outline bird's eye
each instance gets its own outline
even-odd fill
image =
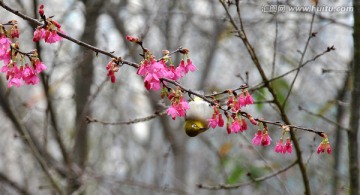
[[[198,126],[196,124],[192,124],[192,128],[196,128]]]

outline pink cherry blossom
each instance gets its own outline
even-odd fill
[[[292,144],[290,138],[288,138],[287,137],[286,142],[283,148],[283,153],[289,152],[287,153],[292,153]]]
[[[39,41],[45,37],[46,31],[44,28],[40,27],[38,27],[34,32],[33,40],[34,42],[38,42]]]
[[[330,145],[331,144],[328,144],[327,149],[327,153],[330,154],[331,154],[332,150],[332,149]]]
[[[245,100],[245,104],[248,105],[255,103],[254,102],[252,96],[248,93],[250,92],[246,91]]]
[[[181,117],[185,116],[186,112],[186,110],[190,109],[189,105],[188,104],[185,100],[186,99],[180,98],[180,100],[178,101],[175,100],[177,99],[175,98],[172,99],[176,101],[172,102],[172,106],[167,109],[167,114],[171,116],[174,121],[177,116]]]
[[[110,77],[111,82],[114,83],[116,82],[115,71],[116,73],[119,69],[119,68],[114,59],[110,60],[112,61],[109,61],[106,67],[107,72],[108,70],[107,76]]]
[[[38,59],[35,61],[34,68],[34,70],[36,74],[38,74],[42,72],[42,71],[47,69],[47,66],[42,62]]]
[[[252,143],[255,145],[260,145],[262,142],[263,134],[262,136],[262,131],[260,130],[258,130],[257,134],[256,132],[254,138],[252,139]]]
[[[231,132],[231,127],[229,121],[226,125],[226,129],[228,134],[232,133]]]
[[[223,127],[225,122],[224,121],[222,117],[222,114],[220,113],[218,108],[214,106],[214,112],[211,119],[208,119],[209,125],[210,127],[215,128],[218,126],[221,127]]]
[[[20,69],[16,63],[17,62],[12,62],[11,64],[3,66],[0,71],[6,73],[6,79],[9,80],[8,83],[8,87],[16,86],[18,87],[22,84],[24,80],[25,84],[32,85],[38,84],[40,81],[39,77],[38,79],[38,74],[46,67],[39,59],[35,59],[39,61],[35,63],[39,64],[38,65],[38,70],[34,69],[33,66],[29,66],[29,64],[25,64],[25,66],[21,66]],[[32,58],[31,60],[33,62],[34,62]]]
[[[239,120],[237,119],[235,119],[232,123],[230,127],[232,133],[237,133],[241,130],[241,126]]]
[[[246,105],[246,100],[245,96],[241,93],[239,96],[238,101],[237,99],[237,104],[236,105],[237,109],[241,109],[239,108],[247,106]]]
[[[6,50],[10,48],[11,41],[4,35],[3,34],[0,38],[0,49],[5,48]]]
[[[0,39],[0,60],[3,60],[5,65],[8,65],[10,61],[11,56],[9,55],[11,54],[10,51],[10,47],[11,43],[9,39],[5,36],[1,36]]]
[[[216,116],[217,115],[212,115],[214,116],[210,119],[208,119],[209,125],[210,127],[215,128],[218,126],[218,120]]]
[[[10,63],[11,59],[11,51],[10,50],[7,52],[2,56],[0,56],[0,60],[3,60],[4,64],[7,65]]]
[[[59,41],[63,39],[61,38],[63,37],[59,36],[58,32],[63,33],[64,33],[61,28],[61,27],[62,26],[55,21],[51,20],[47,22],[47,26],[46,27],[42,26],[37,28],[36,29],[34,32],[33,41],[36,42],[41,41],[39,40],[44,39],[44,41],[51,44]]]
[[[220,112],[218,115],[218,125],[219,127],[223,127],[225,122],[224,121],[222,117],[222,115]]]
[[[13,25],[10,31],[11,35],[11,38],[19,38],[19,31],[17,25],[15,25],[17,24]]]
[[[271,143],[272,140],[266,131],[264,134],[263,132],[262,140],[261,141],[261,145],[265,146],[269,146]]]
[[[193,72],[198,69],[196,67],[189,58],[188,60],[187,58],[187,62],[186,65],[184,60],[179,61],[181,62],[180,63],[178,67],[180,67],[179,69],[182,73],[186,74],[190,71]]]
[[[18,78],[11,78],[8,83],[8,88],[9,88],[15,85],[15,86],[20,87],[21,85],[21,80]]]
[[[8,65],[4,65],[0,70],[0,72],[3,72],[4,73],[9,71],[9,69]]]
[[[327,139],[327,138],[323,140],[320,144],[317,149],[317,153],[319,154],[320,153],[324,153],[325,151],[326,150],[328,154],[331,154],[332,150],[332,149],[328,140]]]
[[[186,110],[190,109],[190,108],[189,104],[184,100],[186,99],[181,98],[180,102],[181,108],[180,106],[179,112],[180,116],[185,116],[186,112]]]
[[[157,75],[158,74],[147,74],[147,75],[144,79],[144,83],[147,90],[148,90],[152,89],[156,91],[160,89],[161,88],[161,84],[160,80]]]
[[[17,64],[15,63],[13,63],[13,67],[10,72],[9,74],[10,74],[12,78],[20,78],[18,79],[22,78],[23,72],[23,70],[18,68]]]
[[[48,30],[49,31],[46,31],[44,39],[46,41],[44,42],[51,43],[49,44],[54,43],[59,41],[63,38],[59,36],[55,30]]]
[[[245,118],[242,118],[241,123],[241,132],[245,131],[246,129],[247,131],[248,126],[247,128],[247,124]]]
[[[157,62],[157,61],[153,59],[149,62],[145,60],[140,67],[138,69],[137,74],[138,74],[144,77],[144,83],[145,87],[149,90],[152,89],[156,91],[160,89],[161,87],[161,83],[160,79],[166,77],[174,77],[173,72],[167,70],[166,66],[164,61],[161,61]]]
[[[171,116],[174,121],[176,117],[180,115],[179,114],[176,108],[177,107],[172,106],[167,109],[167,114]]]
[[[234,100],[233,96],[231,95],[230,95],[227,101],[227,105],[228,107],[232,107]]]
[[[283,140],[281,137],[278,143],[277,141],[276,147],[275,145],[274,151],[277,153],[282,153],[284,151],[283,148]]]
[[[193,72],[197,70],[196,66],[194,65],[190,59],[187,59],[187,63],[185,67],[185,72],[188,73],[189,71]]]
[[[148,72],[149,62],[147,61],[143,61],[143,62],[139,67],[137,71],[137,74],[142,76],[145,77]]]
[[[33,71],[27,63],[25,66],[25,68],[23,68],[22,75],[22,77],[29,77],[32,73],[33,75]]]
[[[167,79],[168,77],[169,79],[177,81],[178,79],[182,77],[182,73],[178,71],[179,70],[172,65],[170,65],[168,69]]]
[[[35,85],[39,83],[40,79],[38,77],[35,73],[30,74],[28,77],[23,78],[23,79],[27,85],[28,84]]]
[[[127,35],[129,36],[126,36],[126,38],[128,41],[138,43],[139,41],[139,39],[135,37],[131,36]]]

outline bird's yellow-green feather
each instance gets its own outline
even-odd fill
[[[203,132],[207,130],[208,129],[208,125],[207,123],[203,123],[199,121],[191,120],[186,120],[185,123],[184,128],[187,135],[191,137],[194,137]]]
[[[208,123],[208,119],[210,119],[213,113],[213,110],[209,104],[200,98],[195,98],[194,101],[189,102],[189,109],[186,113],[186,119],[184,127],[186,134],[191,137],[197,136],[199,134],[209,129]]]

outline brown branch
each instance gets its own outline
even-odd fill
[[[128,125],[143,122],[148,121],[162,115],[166,114],[166,110],[159,112],[155,112],[155,113],[149,116],[143,118],[139,118],[127,121],[117,122],[110,122],[104,121],[97,119],[92,118],[88,116],[86,116],[86,122],[89,123],[100,123],[104,125]]]
[[[205,97],[209,98],[224,94],[226,94],[230,91],[228,90],[224,90],[224,91],[216,93],[208,94],[210,95],[205,95]],[[247,84],[244,84],[239,87],[235,89],[230,90],[232,91],[235,91],[248,88]]]
[[[9,185],[11,187],[21,194],[26,195],[30,194],[26,189],[20,186],[15,182],[11,180],[4,174],[0,172],[0,181],[1,183]]]
[[[321,53],[316,55],[312,58],[306,61],[300,66],[282,74],[276,77],[270,79],[266,82],[264,82],[264,81],[260,83],[255,85],[248,90],[251,91],[257,90],[264,87],[268,84],[276,80],[284,77],[302,68],[311,62],[315,61],[315,60],[324,55],[327,53],[331,52],[331,51],[335,50],[334,46],[329,46],[331,47],[327,47],[327,49]]]
[[[286,171],[298,163],[295,160],[294,162],[286,167],[275,172],[269,175],[252,179],[252,181],[236,184],[222,184],[214,185],[198,184],[197,187],[201,189],[215,190],[226,189],[234,189],[239,188],[243,186],[250,185],[257,182],[261,182],[278,175]]]
[[[325,121],[341,129],[342,130],[346,131],[350,131],[350,129],[342,126],[342,125],[329,119],[324,116],[323,115],[312,112],[311,111],[306,109],[301,106],[298,106],[299,110],[302,111],[303,111],[310,115],[320,118]]]
[[[264,119],[255,119],[256,121],[267,124],[271,124],[277,126],[282,127],[286,126],[290,128],[297,129],[309,132],[314,133],[322,137],[325,132],[321,131],[319,131],[309,128],[293,125],[288,125],[281,123],[283,122],[275,121],[277,122],[262,120]],[[246,117],[245,115],[242,116]]]

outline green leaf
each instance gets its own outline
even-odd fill
[[[281,78],[279,79],[278,79],[272,82],[271,84],[273,88],[274,89],[277,96],[277,97],[281,103],[283,103],[285,99],[289,89],[289,85],[286,81],[285,79]]]
[[[256,92],[252,94],[255,101],[264,101],[267,99],[264,97],[268,97],[264,94],[266,94],[266,88],[264,87],[260,89]],[[260,112],[262,112],[264,105],[265,104],[259,103],[254,105],[256,106],[256,109]]]
[[[227,179],[227,183],[229,184],[233,184],[238,182],[242,175],[243,175],[244,171],[243,167],[239,166],[236,166],[232,171]]]

